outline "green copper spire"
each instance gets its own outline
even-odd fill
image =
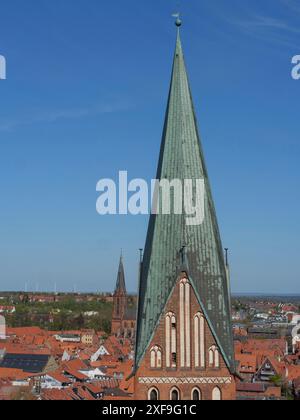
[[[139,304],[137,325],[136,350],[136,367],[137,369],[148,347],[169,298],[174,288],[179,275],[183,267],[188,271],[189,278],[194,287],[199,303],[202,307],[217,343],[229,368],[234,371],[233,343],[231,328],[231,315],[227,277],[223,251],[206,167],[197,126],[193,103],[184,60],[179,28],[182,24],[178,16],[176,23],[178,30],[171,82],[157,174],[157,179],[179,180],[190,179],[204,179],[205,185],[205,218],[203,224],[196,226],[187,226],[185,215],[152,215],[150,219],[140,279]]]

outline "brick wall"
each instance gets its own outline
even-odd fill
[[[176,386],[180,391],[182,400],[190,400],[193,388],[197,387],[201,392],[203,400],[211,400],[213,390],[217,385],[222,393],[222,400],[236,400],[236,394],[235,379],[230,373],[225,363],[223,358],[220,353],[220,368],[215,369],[208,366],[208,351],[211,346],[216,345],[214,338],[207,322],[205,322],[205,337],[206,359],[206,365],[205,369],[195,368],[193,347],[194,339],[194,333],[193,322],[194,316],[197,312],[202,311],[195,294],[191,289],[191,364],[192,368],[180,368],[180,359],[179,302],[179,279],[174,290],[172,295],[167,304],[165,310],[146,353],[135,376],[135,399],[140,400],[144,400],[148,399],[148,392],[154,386],[159,392],[161,400],[169,400],[171,389]],[[165,315],[169,312],[174,312],[177,317],[177,368],[166,369],[165,350]],[[163,351],[163,365],[162,369],[150,369],[150,349],[156,345],[160,346]],[[153,384],[140,384],[140,378],[161,378],[168,378],[170,377],[180,380],[178,384],[163,384],[159,383]],[[206,378],[219,378],[218,380],[223,381],[221,378],[230,378],[231,383],[208,384],[206,383],[179,383],[183,379],[188,382],[188,378],[203,378],[200,382],[209,380]]]

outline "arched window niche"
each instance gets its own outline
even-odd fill
[[[204,369],[206,364],[205,355],[205,319],[203,315],[199,312],[194,316],[194,359],[195,367],[198,368]]]
[[[151,348],[150,353],[150,367],[153,369],[161,369],[162,367],[162,351],[160,347],[159,346],[155,346]]]
[[[159,391],[155,388],[151,388],[148,393],[148,400],[151,401],[158,401],[159,399]]]
[[[209,366],[213,368],[219,369],[220,367],[220,354],[218,349],[216,346],[212,346],[209,350]]]
[[[222,399],[222,395],[221,390],[217,387],[216,386],[213,390],[212,396],[212,400],[215,401],[221,401]]]
[[[199,401],[202,400],[202,396],[201,392],[199,388],[195,388],[192,390],[191,399],[191,400],[195,401]]]
[[[180,396],[180,391],[176,388],[172,388],[170,392],[170,400],[175,401],[179,401],[181,399]]]
[[[177,368],[177,321],[176,316],[173,312],[169,312],[166,316],[165,321],[165,338],[166,368]]]

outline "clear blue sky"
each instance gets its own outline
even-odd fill
[[[31,289],[53,290],[54,281],[60,290],[71,290],[76,283],[78,290],[113,290],[120,250],[124,249],[128,290],[136,290],[138,249],[144,246],[148,217],[100,217],[95,210],[97,181],[105,176],[115,178],[119,170],[128,170],[130,177],[151,178],[155,176],[168,90],[175,39],[175,29],[170,15],[178,8],[176,0],[109,0],[6,0],[1,3],[0,52],[7,60],[7,80],[0,83],[0,290],[23,289],[26,281]],[[182,0],[183,20],[182,39],[224,244],[231,249],[232,285],[235,292],[300,292],[299,163],[300,82],[291,78],[291,57],[300,53],[300,5],[298,0]]]

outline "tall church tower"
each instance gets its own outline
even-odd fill
[[[127,294],[125,280],[125,275],[122,255],[121,254],[119,265],[116,286],[115,291],[113,297],[113,305],[112,328],[112,334],[118,336],[123,335],[123,328],[122,324],[124,317],[126,309],[127,303]]]
[[[169,180],[202,179],[205,185],[204,203],[205,215],[202,225],[192,226],[186,223],[186,215],[171,214],[167,215],[157,214],[151,215],[143,260],[141,268],[137,328],[135,364],[135,398],[143,400],[226,400],[235,399],[235,368],[231,322],[230,294],[228,277],[209,180],[197,126],[192,98],[186,70],[180,35],[181,20],[177,19],[176,24],[178,30],[171,82],[157,175],[158,180],[165,179]]]

